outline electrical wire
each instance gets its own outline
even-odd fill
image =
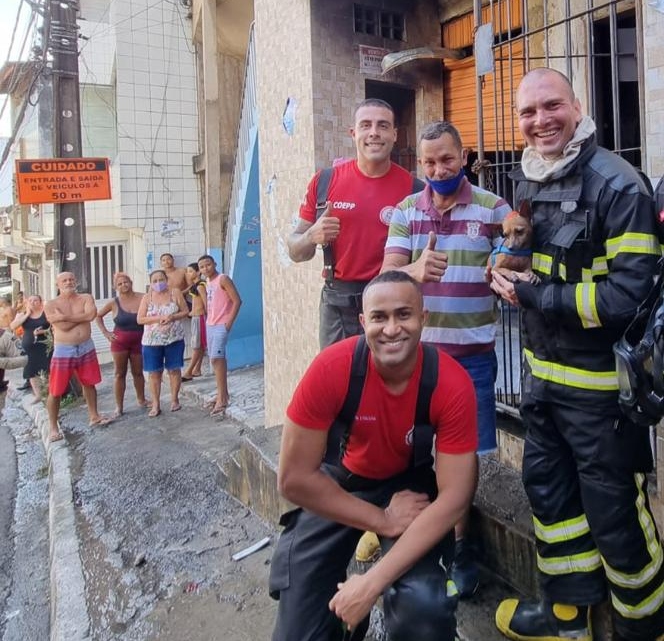
[[[46,68],[48,48],[50,37],[50,12],[45,12],[42,24],[43,28],[42,39],[42,60],[41,60],[30,85],[24,94],[24,99],[14,123],[10,137],[6,145],[0,158],[0,171],[2,170],[7,161],[20,132],[23,130],[23,120],[28,106],[35,106],[36,102],[33,104],[30,99],[36,83],[42,76]],[[38,12],[36,8],[32,6],[33,16]],[[26,64],[26,74],[30,67]]]
[[[9,79],[8,86],[2,106],[0,109],[0,119],[2,118],[7,106],[10,102],[11,95],[20,82],[27,71],[24,66],[19,63],[14,66],[11,77]],[[32,10],[22,43],[16,60],[20,61],[25,51],[26,44],[30,35],[34,36],[34,29],[31,33],[38,12],[34,6]],[[12,51],[20,21],[21,11],[25,0],[21,0],[18,9],[7,53],[7,58],[2,66],[8,65],[12,58]]]

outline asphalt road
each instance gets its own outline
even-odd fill
[[[10,569],[13,553],[13,548],[11,535],[11,526],[13,522],[13,508],[15,495],[16,475],[16,457],[13,439],[5,422],[0,420],[0,611],[5,611],[4,607],[10,588]],[[0,411],[4,408],[5,398],[4,392],[0,396]]]
[[[10,401],[5,404],[5,394],[1,394],[2,416],[0,423],[0,638],[4,641],[28,641],[48,639],[49,631],[48,522],[48,485],[46,459],[43,447],[29,417],[16,403]]]

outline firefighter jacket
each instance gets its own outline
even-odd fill
[[[540,183],[526,179],[520,166],[511,174],[517,185],[515,202],[517,210],[524,199],[530,200],[533,214],[533,269],[541,280],[541,284],[518,283],[515,290],[523,311],[524,352],[532,377],[534,397],[544,401],[563,396],[570,401],[585,399],[597,407],[597,403],[615,408],[618,388],[612,345],[621,335],[652,287],[661,251],[658,238],[652,198],[641,177],[623,158],[597,145],[594,134],[584,143],[578,158],[546,182]]]

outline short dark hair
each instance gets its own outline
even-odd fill
[[[429,123],[424,126],[420,134],[420,141],[425,140],[436,140],[445,134],[449,134],[453,138],[454,142],[458,149],[463,150],[463,145],[460,134],[457,128],[448,121],[441,120]]]
[[[174,256],[170,253],[169,252],[165,252],[160,255],[160,261],[163,257],[167,256],[174,260]]]
[[[186,265],[190,268],[191,268],[196,271],[200,271],[199,267],[197,262],[193,262]]]
[[[404,271],[396,270],[389,270],[379,274],[370,281],[364,288],[364,295],[372,286],[385,283],[411,283],[421,295],[421,286],[416,280]]]
[[[214,257],[208,254],[204,254],[206,255],[203,255],[198,258],[198,262],[200,262],[202,260],[210,260],[214,263],[216,264]]]
[[[356,108],[354,114],[354,121],[357,116],[357,112],[363,107],[378,107],[383,108],[391,112],[393,117],[393,123],[396,127],[396,114],[393,107],[387,102],[381,99],[377,98],[367,98],[360,102]]]
[[[163,269],[156,269],[149,273],[149,280],[151,280],[151,279],[155,274],[160,273],[166,278],[168,278],[167,274],[166,273]]]

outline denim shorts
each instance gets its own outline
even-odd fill
[[[464,368],[470,376],[474,384],[477,400],[477,418],[479,439],[478,448],[478,454],[485,454],[493,451],[497,448],[496,433],[496,414],[495,383],[497,375],[497,359],[495,351],[456,359]]]
[[[184,365],[184,359],[185,341],[182,339],[163,346],[142,346],[143,364],[143,370],[149,373],[154,372],[160,372],[164,369],[169,370],[181,369]]]
[[[210,325],[208,324],[206,328],[207,334],[207,342],[208,356],[210,360],[219,359],[224,359],[226,356],[225,352],[228,336],[228,332],[225,325]]]

